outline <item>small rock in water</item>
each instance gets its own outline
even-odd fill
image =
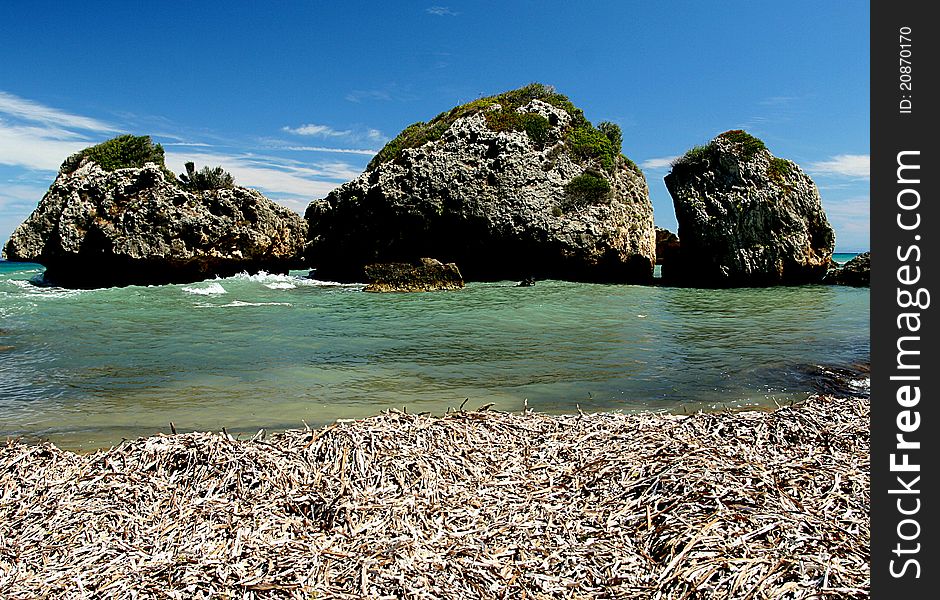
[[[836,268],[828,272],[824,283],[859,287],[870,287],[870,252],[865,252],[857,256],[846,263],[840,268]]]
[[[369,292],[407,292],[449,290],[463,289],[464,283],[461,274],[456,264],[452,263],[445,264],[435,259],[423,258],[416,263],[379,263],[368,265],[363,269],[370,284],[363,290]]]

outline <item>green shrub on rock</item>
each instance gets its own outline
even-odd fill
[[[124,168],[140,168],[150,161],[165,169],[169,175],[175,178],[166,168],[165,163],[164,150],[160,144],[154,144],[150,136],[135,136],[126,134],[85,149],[68,157],[62,166],[62,171],[66,173],[74,172],[81,164],[83,160],[87,158],[93,161],[106,171],[112,171]]]
[[[603,133],[609,140],[614,150],[618,152],[621,150],[622,144],[622,132],[620,127],[614,123],[606,121],[603,121],[598,124],[597,129]]]
[[[606,178],[599,174],[586,172],[571,179],[565,187],[567,208],[577,207],[595,204],[604,204],[609,203],[610,184]]]
[[[206,166],[199,171],[195,171],[195,166],[193,162],[187,162],[185,165],[187,173],[179,175],[179,179],[183,188],[192,191],[202,191],[222,189],[230,189],[234,187],[234,177],[229,173],[223,170],[221,166],[213,168]]]
[[[578,127],[570,130],[566,140],[572,154],[577,159],[584,161],[596,159],[602,168],[610,172],[615,168],[616,160],[620,153],[619,148],[615,149],[607,135],[589,125],[585,127]]]
[[[457,119],[482,112],[489,128],[495,131],[524,131],[535,144],[541,147],[551,142],[552,123],[542,115],[535,113],[522,113],[517,110],[535,99],[566,111],[571,118],[563,133],[565,144],[575,159],[582,164],[594,163],[611,173],[616,168],[622,145],[622,132],[616,124],[602,121],[596,129],[585,117],[582,110],[578,108],[564,95],[556,92],[553,87],[538,83],[533,83],[521,88],[496,95],[475,100],[439,114],[428,122],[420,122],[412,124],[384,146],[369,163],[366,170],[373,170],[381,164],[396,159],[406,149],[418,147],[441,138],[443,134]],[[627,166],[641,175],[639,168],[627,162]]]
[[[551,128],[549,120],[537,113],[520,113],[514,110],[487,111],[485,117],[488,127],[495,131],[525,131],[531,140],[538,146],[543,146],[548,140]]]
[[[717,144],[719,140],[731,143],[735,148],[735,152],[745,160],[749,160],[755,157],[758,153],[769,152],[764,142],[758,138],[742,130],[730,130],[718,135],[714,140],[707,144],[694,146],[683,155],[672,163],[673,168],[681,168],[685,166],[697,165],[709,159],[717,149]],[[791,163],[784,159],[772,157],[768,169],[768,175],[775,180],[782,181],[790,172]]]

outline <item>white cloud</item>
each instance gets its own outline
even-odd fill
[[[841,154],[832,157],[828,160],[815,162],[808,165],[807,170],[814,174],[836,176],[841,176],[865,179],[870,179],[870,155]]]
[[[198,168],[205,166],[221,166],[233,175],[238,185],[257,188],[266,193],[280,196],[277,201],[293,200],[304,205],[314,198],[322,197],[337,187],[340,183],[360,175],[360,170],[346,163],[338,162],[306,164],[274,157],[250,155],[228,155],[216,153],[184,152],[168,151],[166,157],[166,161],[169,167],[176,172],[183,172],[185,162],[194,162]]]
[[[96,142],[84,139],[70,132],[62,132],[56,128],[46,129],[39,127],[10,126],[4,121],[0,121],[0,164],[20,167],[37,170],[56,171],[64,158]]]
[[[378,150],[364,149],[355,149],[337,148],[314,146],[287,146],[282,148],[278,148],[279,150],[298,151],[350,154],[355,154],[359,155],[372,156],[376,154]]]
[[[846,250],[853,250],[870,248],[870,232],[871,228],[870,209],[870,199],[867,195],[836,200],[823,199],[823,205],[828,219],[835,230],[837,247]]]
[[[307,136],[328,137],[346,137],[353,133],[351,130],[336,130],[326,125],[312,124],[305,124],[296,128],[292,128],[288,126],[283,127],[282,130],[291,134]]]
[[[0,114],[4,114],[17,119],[59,128],[71,128],[91,131],[106,132],[118,131],[110,125],[95,119],[72,114],[25,99],[6,92],[0,91]]]
[[[165,147],[169,146],[190,147],[212,147],[212,144],[205,143],[201,142],[161,142],[161,145]]]
[[[0,187],[0,209],[5,211],[12,210],[27,213],[31,211],[46,192],[47,188],[36,185],[14,184],[2,184]]]
[[[437,16],[457,16],[459,13],[452,11],[449,7],[439,6],[432,6],[425,9],[426,13]]]
[[[349,142],[384,142],[388,140],[381,131],[375,128],[338,130],[326,125],[314,124],[305,124],[295,128],[287,126],[282,127],[282,131],[296,135],[326,138],[341,138]],[[350,151],[357,153],[364,153],[365,151],[338,149],[329,149],[322,147],[316,147],[320,151],[333,151],[337,152]]]
[[[73,114],[4,92],[0,90],[0,164],[35,170],[55,171],[66,157],[98,141],[102,133],[111,133],[117,131],[113,126],[95,119]]]
[[[647,159],[648,160],[642,162],[640,165],[643,170],[659,170],[672,166],[670,165],[681,156],[677,155],[675,156],[670,156]]]

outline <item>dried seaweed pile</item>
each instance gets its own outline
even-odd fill
[[[0,597],[321,598],[619,598],[867,596],[869,564],[869,400],[816,397],[801,405],[769,413],[749,412],[683,416],[602,414],[555,416],[460,411],[440,418],[391,412],[369,419],[239,442],[224,434],[195,433],[142,439],[85,457],[51,447],[10,443],[0,451]]]

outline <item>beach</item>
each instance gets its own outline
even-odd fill
[[[813,395],[803,402],[771,411],[729,411],[684,415],[603,413],[558,415],[500,412],[468,406],[439,417],[391,411],[369,418],[239,440],[224,432],[151,436],[82,456],[47,444],[8,443],[0,452],[0,592],[4,597],[329,598],[510,598],[865,597],[869,586],[869,398]]]

